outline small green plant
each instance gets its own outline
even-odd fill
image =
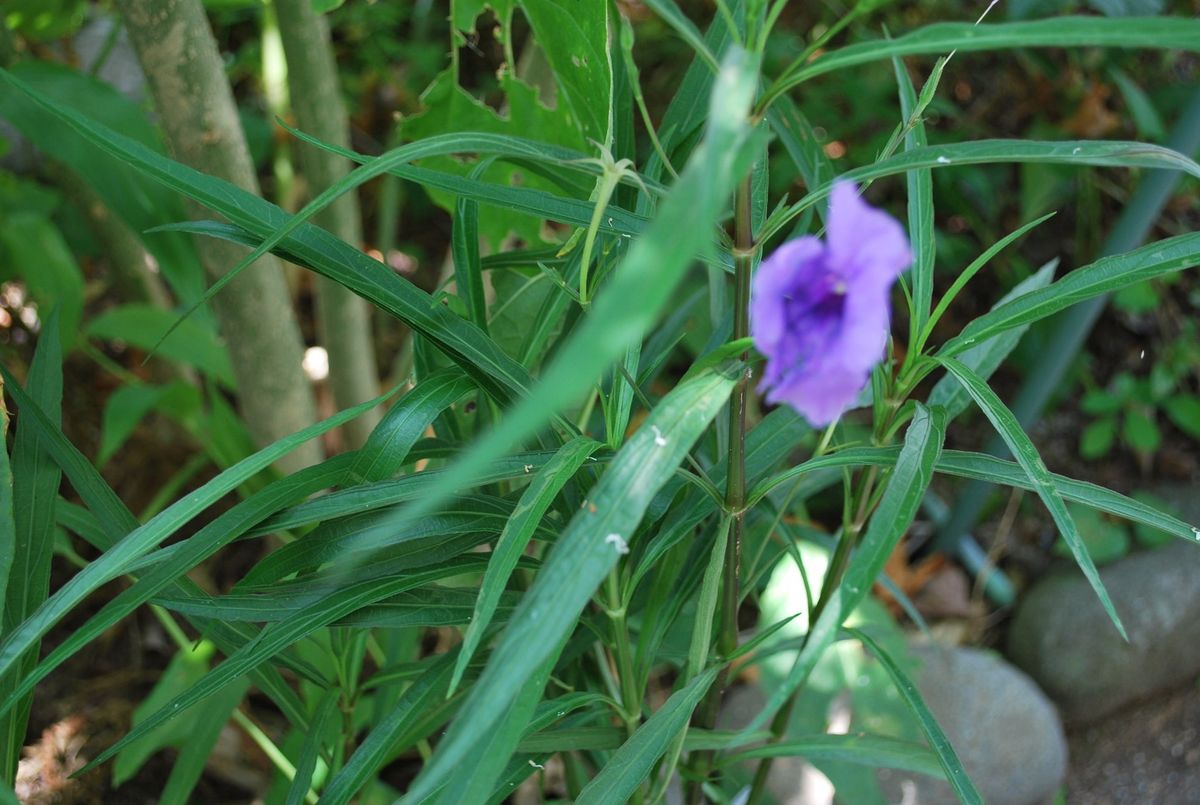
[[[1196,338],[1195,321],[1183,321],[1181,334],[1169,344],[1152,365],[1148,374],[1140,377],[1126,371],[1119,372],[1104,388],[1096,386],[1086,374],[1083,381],[1088,387],[1080,402],[1080,409],[1093,419],[1083,430],[1079,444],[1080,456],[1089,459],[1105,457],[1119,443],[1141,456],[1149,456],[1159,448],[1163,438],[1160,424],[1164,418],[1189,437],[1200,438],[1200,395],[1187,390],[1194,382],[1200,359],[1200,344]]]

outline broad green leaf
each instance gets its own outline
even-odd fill
[[[105,402],[101,425],[101,438],[96,460],[97,466],[103,466],[122,446],[145,416],[155,409],[186,423],[201,409],[201,398],[196,388],[183,381],[174,381],[166,385],[158,386],[138,384],[123,385],[113,392]]]
[[[945,418],[940,409],[927,409],[919,404],[876,510],[871,516],[866,532],[852,554],[846,571],[840,583],[831,593],[822,595],[825,605],[811,626],[801,649],[786,680],[774,690],[764,710],[745,728],[746,732],[758,730],[773,715],[805,680],[829,645],[833,642],[846,618],[867,595],[881,572],[888,556],[912,523],[932,476],[944,440]]]
[[[579,437],[564,445],[534,476],[507,520],[490,558],[487,571],[482,582],[470,624],[463,637],[463,643],[450,686],[451,693],[455,690],[484,635],[489,625],[497,603],[538,524],[561,489],[579,469],[591,454],[600,447],[599,443],[585,437]]]
[[[981,378],[961,363],[951,358],[939,358],[939,362],[961,383],[992,424],[1029,478],[1033,488],[1048,509],[1063,539],[1071,549],[1077,563],[1093,588],[1110,618],[1123,637],[1128,638],[1123,625],[1111,601],[1095,566],[1084,545],[1062,497],[1036,449],[1013,414]]]
[[[829,51],[779,78],[766,93],[761,103],[764,107],[777,96],[813,77],[878,60],[907,55],[941,55],[951,51],[968,52],[1037,47],[1108,47],[1200,51],[1200,20],[1180,18],[1139,18],[1057,17],[1043,20],[989,24],[943,23],[926,26],[898,38],[883,41],[858,43]]]
[[[174,332],[159,344],[162,335],[177,320],[177,314],[148,304],[128,304],[108,310],[89,320],[84,333],[90,338],[118,340],[147,351],[158,345],[157,351],[164,357],[190,365],[215,378],[228,388],[234,388],[234,378],[228,354],[216,335],[198,323],[188,319],[181,322]]]
[[[946,342],[938,353],[939,357],[954,357],[973,345],[1007,330],[1042,319],[1077,303],[1141,281],[1197,265],[1200,261],[1200,233],[1191,233],[1162,240],[1122,254],[1103,258],[1087,266],[1074,270],[1045,288],[1022,295],[972,321],[958,335]]]
[[[610,141],[610,110],[613,99],[613,74],[609,46],[609,13],[615,13],[615,8],[608,3],[587,3],[568,5],[556,0],[518,0],[532,29],[533,35],[551,67],[560,92],[557,102],[559,106],[568,105],[584,137],[603,144]],[[519,122],[525,118],[513,117]]]
[[[18,418],[11,456],[13,537],[11,560],[0,632],[7,644],[20,629],[22,622],[44,605],[49,591],[56,503],[62,473],[49,452],[47,441],[39,431],[36,420],[22,403],[24,392],[1,365],[7,392],[18,402]],[[14,653],[6,669],[0,673],[0,781],[13,779],[24,741],[32,699],[32,693],[20,692],[20,684],[36,665],[39,639],[34,639]],[[30,396],[48,412],[47,417],[54,429],[60,426],[63,385],[62,361],[57,314],[52,313],[40,335],[28,378]]]
[[[963,805],[983,805],[983,799],[966,773],[952,746],[923,701],[915,685],[881,646],[863,631],[850,628],[849,632],[861,642],[878,658],[893,680],[898,690],[918,720],[931,748],[940,762],[948,781]]]
[[[691,715],[716,679],[721,666],[715,666],[702,673],[677,692],[636,731],[633,736],[616,751],[608,762],[583,790],[576,800],[577,805],[620,805],[629,801],[631,796],[678,734],[686,728]]]
[[[416,802],[440,786],[454,773],[463,773],[477,735],[488,730],[502,717],[528,678],[569,635],[598,585],[622,557],[649,503],[726,400],[736,380],[730,374],[740,370],[740,364],[722,372],[711,371],[681,383],[663,399],[618,454],[556,544],[489,659],[488,665],[466,700],[460,714],[409,791],[406,801]]]
[[[1178,394],[1167,399],[1163,404],[1163,408],[1168,417],[1175,426],[1192,438],[1200,440],[1200,398],[1185,394]]]

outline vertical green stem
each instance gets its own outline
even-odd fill
[[[731,533],[726,545],[723,588],[720,604],[720,626],[717,643],[719,653],[726,657],[737,648],[740,549],[743,530],[746,494],[745,455],[746,412],[750,378],[748,370],[740,379],[732,392],[729,408],[729,429],[728,466],[725,505],[732,518]],[[734,206],[735,222],[735,285],[733,339],[743,339],[749,335],[749,302],[755,247],[751,216],[751,178],[747,175],[737,187]],[[721,672],[697,713],[696,725],[707,730],[713,727],[729,671],[727,666]],[[693,767],[698,774],[689,786],[687,800],[692,803],[700,802],[702,781],[712,771],[713,751],[699,752]],[[747,351],[740,356],[746,361],[749,356]]]

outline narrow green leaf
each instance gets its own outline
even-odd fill
[[[249,679],[242,678],[222,691],[209,707],[202,711],[189,738],[183,744],[160,795],[159,805],[188,805],[222,731],[249,688]]]
[[[940,409],[929,409],[919,405],[906,434],[904,442],[877,509],[871,518],[865,534],[853,554],[841,583],[828,598],[824,608],[811,626],[787,679],[773,691],[764,710],[743,730],[749,732],[760,729],[806,679],[824,652],[834,641],[844,621],[865,597],[880,574],[888,556],[912,523],[932,476],[944,440],[945,418]]]
[[[1017,345],[1028,329],[1026,324],[1011,329],[975,344],[962,353],[959,359],[985,380],[991,376]],[[932,406],[942,406],[946,411],[949,419],[953,419],[969,405],[970,398],[960,384],[947,375],[939,380],[931,391],[927,403]],[[1022,281],[992,307],[997,308],[1025,294],[1048,286],[1052,280],[1058,263],[1056,259],[1047,263],[1029,277]]]
[[[465,196],[460,196],[457,202],[452,229],[452,253],[457,293],[464,303],[472,322],[483,331],[487,332],[487,316],[481,267],[478,215],[478,202]],[[485,159],[471,176],[476,179],[492,162]]]
[[[349,480],[356,483],[381,481],[392,477],[406,462],[409,452],[441,412],[475,389],[470,379],[457,370],[448,369],[436,372],[426,377],[396,401],[370,435],[358,453],[349,473]]]
[[[283,244],[293,260],[346,287],[408,324],[443,350],[497,400],[508,401],[526,392],[531,382],[526,371],[501,350],[477,328],[453,314],[382,263],[319,228],[305,224],[289,234]],[[222,214],[233,224],[263,239],[295,221],[276,206],[225,181],[204,175],[168,158],[43,96],[5,70],[0,70],[0,80],[24,95],[96,145],[159,182]],[[575,152],[492,135],[448,135],[423,141],[419,149],[402,152],[409,158],[440,153],[518,153],[535,160],[557,152],[564,162],[584,156]]]
[[[948,358],[956,356],[972,345],[1006,330],[1042,319],[1079,302],[1149,279],[1161,276],[1200,264],[1200,233],[1190,233],[1155,242],[1123,254],[1103,258],[1087,266],[1072,271],[1046,288],[1022,295],[974,320],[940,349],[938,356]]]
[[[9,455],[7,447],[10,419],[3,395],[3,380],[0,378],[0,438],[4,445],[0,450],[0,630],[3,630],[4,621],[3,616],[7,602],[7,591],[11,569],[14,563],[18,541],[14,519],[13,480]]]
[[[31,412],[31,421],[35,423],[48,451],[102,528],[99,532],[88,529],[77,532],[86,540],[93,540],[92,545],[101,552],[109,550],[139,525],[137,520],[100,476],[96,469],[63,435],[21,389],[12,387],[12,381],[0,365],[0,376],[5,376],[12,395],[23,408]],[[260,668],[253,672],[254,683],[275,702],[290,722],[302,728],[307,722],[307,715],[297,696],[275,668]],[[199,620],[194,622],[197,629],[206,634],[228,655],[248,641],[253,630],[217,622]],[[280,662],[311,681],[320,682],[321,676],[310,671],[309,666],[292,658],[281,658]],[[171,586],[181,594],[199,598],[207,597],[191,579],[183,578]],[[30,677],[22,684],[29,684]]]
[[[651,771],[655,763],[681,731],[685,729],[692,714],[715,680],[721,666],[714,666],[698,676],[677,692],[636,731],[632,737],[617,750],[609,761],[582,791],[576,801],[577,805],[620,805],[629,801],[632,794]]]
[[[1046,141],[994,139],[914,148],[889,158],[845,172],[840,178],[861,184],[912,170],[927,168],[936,169],[975,164],[1011,163],[1055,164],[1153,168],[1182,171],[1200,179],[1200,165],[1178,152],[1156,145],[1124,141]],[[780,214],[774,215],[759,238],[770,238],[802,212],[828,196],[832,188],[832,183],[811,191]]]
[[[913,308],[910,329],[918,338],[929,318],[932,300],[934,264],[936,255],[932,171],[928,168],[917,168],[907,172],[908,231],[913,257],[911,272],[912,302]],[[893,57],[893,65],[899,89],[902,123],[906,130],[904,140],[906,152],[927,146],[927,138],[914,86],[900,57]],[[928,87],[935,87],[941,71],[936,71],[928,80]]]
[[[171,556],[155,566],[104,606],[46,656],[22,683],[22,689],[31,689],[68,659],[146,602],[152,600],[206,558],[236,538],[252,525],[271,513],[338,483],[344,476],[353,454],[343,454],[321,464],[306,468],[273,482],[254,495],[225,512],[184,542],[174,546]],[[203,610],[203,604],[179,589],[179,600],[194,602],[197,610]]]
[[[21,623],[44,604],[48,595],[54,536],[55,509],[62,474],[48,450],[47,441],[39,431],[35,418],[22,403],[23,390],[1,366],[9,393],[18,401],[19,411],[11,461],[12,485],[13,548],[0,630],[6,644],[20,628]],[[0,721],[0,782],[14,780],[32,704],[32,694],[18,693],[22,680],[37,665],[37,649],[41,639],[33,639],[12,654],[10,662],[0,674],[0,703],[4,704]],[[56,429],[60,426],[63,383],[58,315],[55,311],[45,322],[28,376],[31,398],[47,411],[51,426]]]
[[[527,680],[574,627],[597,586],[628,549],[627,545],[651,500],[723,404],[732,389],[740,364],[721,372],[711,371],[678,385],[659,404],[621,450],[557,543],[502,637],[482,675],[434,755],[411,788],[406,801],[417,802],[444,783],[452,773],[462,773],[477,735],[490,729],[500,719]]]
[[[983,799],[964,769],[949,741],[922,699],[915,685],[881,646],[864,632],[857,629],[847,629],[850,633],[866,646],[880,661],[893,681],[898,691],[916,717],[949,782],[963,805],[983,805]]]
[[[875,768],[893,768],[943,778],[945,773],[938,757],[924,745],[887,737],[868,735],[840,735],[822,734],[794,738],[734,752],[721,758],[718,765],[726,766],[749,760],[772,757],[802,757],[810,760],[830,760],[865,765]]]
[[[100,586],[125,572],[132,563],[172,534],[199,513],[243,482],[304,442],[338,426],[379,404],[394,392],[390,391],[380,397],[347,410],[274,443],[223,472],[190,495],[172,505],[147,523],[130,532],[99,558],[84,568],[0,642],[0,677],[8,672],[17,659],[69,611]],[[18,402],[22,415],[39,421],[44,432],[58,429],[15,382],[4,367],[0,367],[10,392]],[[0,712],[8,710],[14,703],[0,700]]]
[[[1200,51],[1200,20],[1156,17],[1142,18],[1055,17],[1041,20],[991,24],[943,23],[926,26],[896,39],[859,43],[830,51],[779,78],[766,93],[764,104],[793,87],[816,76],[895,56],[944,54],[954,50],[966,52],[1038,47],[1110,47],[1143,48]]]
[[[558,493],[600,444],[585,437],[578,437],[563,446],[535,475],[508,519],[494,548],[483,580],[470,624],[463,637],[463,643],[450,686],[450,693],[454,692],[487,629],[500,596],[537,526]]]
[[[295,769],[295,775],[288,789],[284,805],[302,805],[311,786],[322,746],[329,726],[336,723],[334,717],[338,712],[338,703],[340,696],[340,690],[329,690],[318,706],[304,741]]]
[[[346,764],[333,778],[322,793],[319,805],[345,805],[369,780],[383,764],[392,751],[411,744],[420,734],[422,725],[445,699],[445,692],[448,686],[457,649],[436,658],[419,678],[410,685],[384,719],[374,727]]]
[[[961,383],[992,424],[1029,478],[1035,492],[1047,507],[1061,535],[1118,631],[1128,640],[1127,634],[1059,491],[1036,449],[1013,414],[983,380],[962,363],[951,358],[938,358],[939,362]]]
[[[646,0],[645,4],[657,13],[693,50],[700,59],[716,74],[719,70],[718,62],[699,31],[673,0]]]

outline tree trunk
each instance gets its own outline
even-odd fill
[[[314,11],[311,0],[274,0],[274,4],[287,63],[291,105],[300,129],[326,142],[344,147],[349,143],[349,122],[342,98],[326,20]],[[351,407],[379,394],[374,346],[371,334],[369,305],[361,298],[334,282],[320,276],[317,280],[317,311],[320,336],[329,356],[331,386],[338,408]],[[298,143],[298,151],[311,194],[315,194],[340,181],[350,170],[349,160],[306,143]],[[361,218],[355,192],[343,194],[317,217],[315,222],[356,248],[362,247]],[[363,415],[344,427],[349,447],[360,447],[378,420],[378,411]]]
[[[228,81],[200,0],[118,0],[128,33],[149,82],[169,146],[180,161],[256,194],[260,192]],[[316,421],[312,391],[301,369],[303,345],[279,261],[269,254],[244,272],[213,300],[219,327],[231,357],[238,386],[240,412],[253,438],[260,445],[271,443]],[[206,240],[198,244],[202,261],[211,277],[219,278],[247,254],[244,248],[221,241]],[[281,469],[291,471],[320,461],[321,450],[317,441],[308,441],[279,462]]]

